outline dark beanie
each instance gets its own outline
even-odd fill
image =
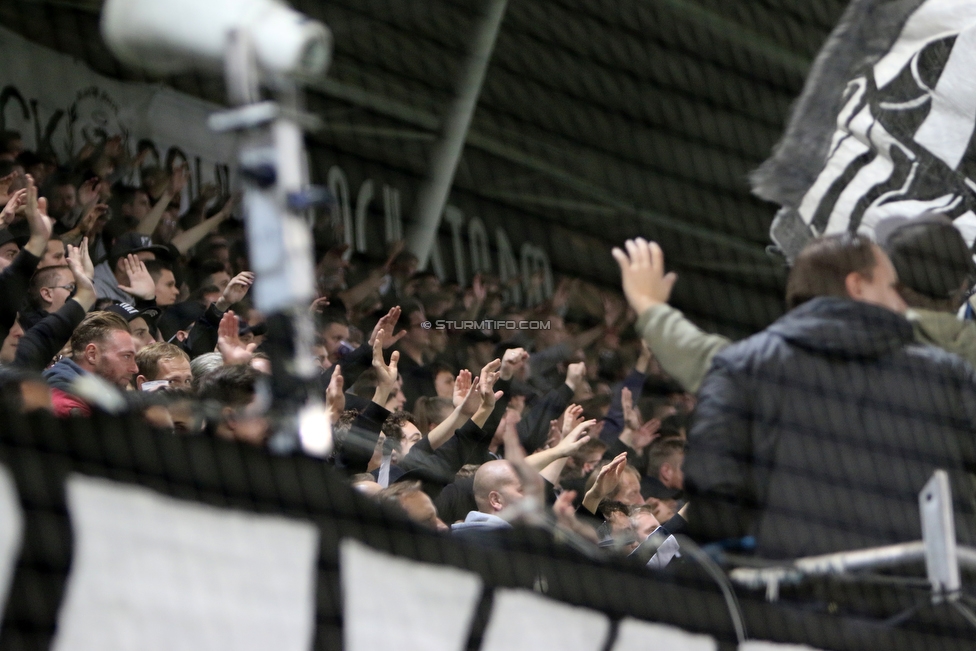
[[[929,214],[914,219],[890,218],[879,223],[876,230],[877,241],[889,256],[896,270],[901,284],[919,293],[934,299],[949,299],[954,297],[964,283],[969,287],[976,279],[976,264],[973,259],[973,253],[966,244],[960,232],[946,216]]]

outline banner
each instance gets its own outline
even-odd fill
[[[214,182],[223,193],[230,189],[229,164],[237,158],[233,136],[211,132],[206,123],[208,116],[220,107],[160,85],[116,81],[96,74],[83,64],[65,55],[35,44],[6,28],[0,29],[0,129],[20,131],[26,149],[53,152],[61,163],[67,162],[87,144],[95,144],[115,136],[121,136],[130,154],[135,154],[138,145],[151,147],[154,152],[148,162],[166,166],[181,158],[190,165],[189,193],[195,196],[201,184]]]
[[[0,128],[21,132],[26,149],[53,152],[62,163],[67,162],[87,144],[97,144],[112,136],[122,136],[129,153],[134,155],[139,147],[150,147],[154,153],[150,162],[168,168],[176,161],[185,161],[190,166],[189,192],[184,201],[184,210],[203,184],[215,183],[222,194],[228,192],[233,182],[231,174],[236,155],[234,135],[213,133],[207,126],[208,115],[223,108],[158,84],[123,82],[103,77],[68,56],[33,43],[0,26],[0,101]],[[513,237],[500,225],[490,230],[480,218],[449,204],[444,211],[442,231],[450,230],[450,239],[435,246],[431,266],[441,279],[453,278],[462,286],[468,286],[476,273],[493,273],[510,286],[512,303],[534,305],[553,295],[554,279],[547,249],[535,243]],[[350,251],[367,252],[384,259],[389,245],[405,236],[401,191],[410,202],[417,182],[391,178],[386,182],[351,174],[333,160],[314,181],[329,188],[337,200],[336,216]],[[135,172],[129,183],[140,183]],[[371,169],[370,174],[383,173],[383,169]]]
[[[950,216],[971,247],[976,239],[976,147],[972,141],[976,124],[976,84],[971,75],[976,66],[976,3],[962,0],[854,0],[820,53],[785,133],[772,157],[753,175],[753,190],[760,197],[783,204],[771,228],[771,238],[791,259],[808,240],[820,235],[851,231],[872,234],[878,221],[889,216],[915,217],[927,211]]]

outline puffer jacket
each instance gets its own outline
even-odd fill
[[[719,352],[701,387],[684,467],[685,485],[690,501],[689,532],[700,541],[755,536],[757,555],[768,558],[791,558],[921,539],[918,493],[937,468],[949,471],[959,540],[968,545],[974,541],[974,493],[967,476],[976,466],[976,372],[958,357],[935,347],[915,343],[912,325],[905,318],[880,307],[839,298],[820,297],[794,309],[764,331]]]

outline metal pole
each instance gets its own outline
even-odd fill
[[[415,223],[408,237],[408,248],[418,257],[420,268],[425,268],[438,231],[441,218],[455,174],[505,11],[507,0],[489,0],[471,41],[471,49],[459,76],[456,95],[446,115],[431,157],[429,173],[419,192],[415,212]]]

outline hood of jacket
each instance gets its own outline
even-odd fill
[[[452,531],[492,530],[493,529],[512,528],[511,524],[505,520],[495,515],[483,513],[476,511],[471,511],[467,515],[463,523],[458,523],[451,526]]]
[[[71,359],[62,359],[43,372],[43,376],[47,382],[51,387],[59,389],[63,391],[70,392],[72,383],[78,378],[88,373]]]
[[[913,328],[905,317],[885,308],[871,304],[838,297],[818,297],[799,306],[776,321],[768,330],[771,334],[777,335],[796,346],[821,355],[848,358],[864,358],[873,359],[888,355],[914,342]]]
[[[976,323],[969,321],[961,321],[954,314],[915,308],[909,311],[906,316],[915,329],[916,340],[934,345],[959,355],[976,367]]]

